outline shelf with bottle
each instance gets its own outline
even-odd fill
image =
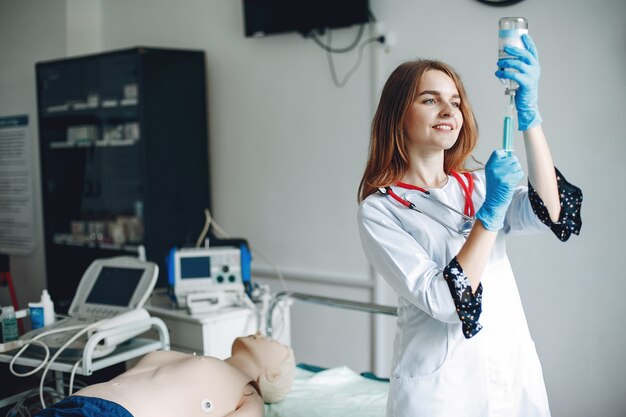
[[[83,239],[77,239],[70,234],[62,234],[60,233],[53,236],[53,242],[58,245],[75,246],[80,247],[97,248],[107,250],[123,251],[134,254],[139,252],[140,243],[136,245],[130,244],[119,244],[110,242],[98,241],[94,241]]]
[[[49,143],[50,149],[62,149],[73,148],[96,147],[132,146],[139,141],[140,137],[139,127],[139,123],[135,121],[130,122],[109,124],[100,129],[98,125],[94,124],[81,124],[68,126],[66,130],[65,140],[59,141],[53,141]],[[102,129],[102,134],[99,133]]]
[[[89,141],[84,141],[70,142],[66,141],[56,142],[50,142],[50,148],[53,149],[83,148],[92,147],[104,147],[127,146],[131,146],[135,145],[138,141],[138,139],[131,138],[129,139],[103,140]]]
[[[142,245],[144,236],[142,218],[138,216],[123,216],[119,215],[113,220],[72,220],[70,223],[70,233],[53,233],[53,241],[55,244],[64,245],[107,249],[128,251],[129,252],[137,252],[138,245]]]
[[[138,87],[136,83],[129,83],[115,89],[116,91],[111,91],[107,94],[102,94],[95,92],[86,93],[83,97],[75,97],[72,99],[61,102],[47,101],[43,106],[42,116],[63,116],[93,112],[103,110],[109,110],[122,109],[132,107],[137,107],[139,103],[139,98]]]
[[[100,107],[91,109],[91,108],[80,110],[73,109],[69,104],[59,105],[59,110],[52,112],[46,109],[42,113],[42,120],[62,120],[67,119],[69,124],[74,119],[80,117],[93,117],[104,120],[112,118],[139,118],[139,106],[136,104],[117,107]]]
[[[113,99],[105,101],[96,106],[91,106],[84,102],[75,102],[65,103],[49,106],[45,109],[44,116],[62,116],[92,112],[95,110],[104,110],[113,109],[136,106],[139,104],[139,100],[133,98],[131,99],[123,99],[119,100]]]

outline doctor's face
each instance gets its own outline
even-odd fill
[[[428,152],[445,150],[450,148],[455,144],[463,123],[463,116],[460,109],[461,98],[454,82],[447,74],[438,70],[428,70],[424,74],[419,84],[416,98],[404,117],[403,125],[407,149],[410,151]]]

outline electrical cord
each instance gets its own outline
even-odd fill
[[[82,361],[82,359],[78,359],[72,368],[70,375],[69,385],[68,390],[68,396],[72,395],[73,391],[73,389],[75,374],[78,368]]]
[[[221,238],[226,239],[230,238],[230,235],[216,223],[209,210],[205,208],[205,225],[196,243],[198,246],[198,242],[202,242],[211,227],[217,232],[217,236]],[[276,274],[282,286],[284,291],[287,291],[286,281],[283,275],[274,263],[273,263],[265,256],[254,247],[250,246],[250,250],[253,255],[257,256],[267,263],[273,270]]]
[[[29,376],[37,372],[46,365],[50,356],[50,352],[48,346],[44,343],[38,340],[48,335],[70,331],[83,329],[86,326],[80,325],[71,326],[48,330],[43,332],[24,342],[24,344],[20,350],[15,354],[9,363],[9,369],[12,374],[18,377],[24,377]],[[42,346],[45,352],[45,356],[40,365],[26,373],[19,373],[14,370],[15,362],[32,343]]]
[[[370,38],[364,41],[359,47],[357,60],[354,66],[347,72],[342,81],[339,81],[337,75],[334,63],[331,52],[327,51],[327,58],[329,65],[333,82],[335,86],[339,88],[343,88],[347,83],[350,78],[356,71],[360,65],[363,55],[364,48],[368,45],[375,42],[384,43],[385,41],[385,37],[381,35],[381,36]],[[329,31],[328,36],[328,41],[330,45],[332,38],[331,31]]]
[[[363,24],[359,26],[359,31],[354,41],[348,46],[344,48],[332,48],[332,30],[329,29],[327,33],[327,44],[322,43],[315,33],[310,36],[316,44],[321,48],[326,51],[327,58],[329,65],[332,80],[334,85],[339,88],[343,88],[347,83],[352,75],[356,72],[360,65],[363,57],[363,52],[366,46],[376,42],[383,44],[385,43],[385,37],[382,35],[366,39],[359,46],[362,37],[365,25]],[[332,55],[334,53],[346,53],[351,51],[357,47],[359,45],[358,53],[357,61],[346,74],[341,81],[338,78]]]
[[[324,44],[313,31],[310,35],[314,42],[321,48],[327,52],[327,58],[329,65],[333,84],[338,88],[343,88],[347,83],[350,78],[357,70],[362,60],[363,51],[366,45],[376,42],[384,44],[386,40],[383,35],[367,39],[360,45],[356,64],[349,70],[341,81],[338,79],[332,55],[334,53],[346,53],[351,51],[357,47],[362,38],[365,26],[365,23],[359,25],[359,29],[356,38],[349,46],[342,48],[332,48],[332,30],[328,28],[327,40],[327,44]],[[368,12],[368,22],[375,22],[376,18],[370,10]]]
[[[97,326],[101,325],[102,320],[99,321],[84,327],[80,330],[73,336],[63,345],[62,345],[49,361],[44,370],[41,377],[39,389],[40,391],[40,400],[43,408],[46,408],[43,392],[45,378],[49,370],[52,365],[65,349],[70,346],[73,342],[86,333]]]
[[[365,25],[361,24],[356,38],[349,46],[342,48],[332,48],[329,40],[328,45],[323,44],[321,40],[317,36],[314,32],[311,33],[311,37],[316,44],[329,53],[346,53],[351,51],[357,46],[361,39],[363,34]],[[329,28],[328,32],[330,35],[331,31]]]
[[[219,238],[226,239],[230,238],[230,235],[216,223],[209,210],[205,208],[205,225],[200,235],[196,244],[203,241],[211,226]],[[271,262],[268,258],[252,247],[250,247],[250,250],[253,255],[259,257],[268,264],[269,264],[276,274],[282,286],[284,291],[287,291],[286,281],[283,275],[273,262]],[[251,310],[256,312],[257,320],[257,329],[261,330],[261,327],[265,325],[261,323],[262,311],[266,311],[267,307],[267,303],[264,303],[259,307],[246,298],[246,304]],[[279,309],[282,320],[280,322],[281,324],[276,333],[279,337],[284,330],[285,318],[285,305],[280,305]]]
[[[206,235],[207,234],[212,222],[212,218],[209,210],[205,208],[204,213],[205,211],[205,224],[201,233],[196,242],[196,248],[200,248],[204,239],[205,239]]]
[[[33,412],[33,405],[27,406],[25,404],[28,399],[34,395],[38,394],[39,390],[38,388],[35,388],[25,392],[12,408],[7,411],[6,417],[28,417],[32,416]],[[45,387],[44,392],[48,393],[56,401],[62,399],[62,396],[54,389],[50,387]],[[34,410],[35,413],[39,411],[39,407]]]
[[[67,348],[76,340],[84,334],[101,324],[102,320],[86,325],[79,325],[63,327],[42,332],[34,337],[25,342],[24,346],[14,355],[9,364],[9,369],[12,374],[19,377],[29,376],[37,372],[45,366],[44,370],[40,379],[39,392],[40,401],[43,408],[46,408],[44,397],[44,388],[45,378],[51,366],[61,354]],[[13,369],[16,361],[31,344],[36,344],[42,346],[45,352],[45,355],[40,364],[31,371],[24,373],[19,373]],[[79,330],[60,347],[50,359],[50,350],[46,344],[37,339],[53,334],[65,332]],[[70,386],[70,394],[73,388],[73,380],[77,369],[82,359],[75,363],[71,373]]]

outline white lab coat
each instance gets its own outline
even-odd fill
[[[531,208],[526,186],[516,190],[506,217],[504,230],[500,231],[481,280],[483,286],[481,323],[484,328],[472,338],[465,339],[449,288],[443,277],[443,270],[461,248],[464,238],[423,215],[401,205],[396,201],[379,193],[370,196],[359,206],[358,221],[363,248],[374,268],[398,293],[398,321],[394,345],[390,391],[387,408],[387,417],[545,417],[550,415],[541,367],[530,335],[512,270],[505,249],[505,232],[527,233],[550,230],[536,216]],[[392,186],[395,192],[452,225],[460,225],[461,219],[459,215],[418,195],[419,192]],[[456,179],[449,177],[445,187],[431,190],[438,199],[462,211],[464,206],[464,194]],[[484,170],[472,173],[475,183],[473,202],[477,210],[482,204],[485,194]]]

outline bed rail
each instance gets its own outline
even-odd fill
[[[271,338],[273,333],[273,325],[272,321],[274,309],[279,303],[290,299],[294,299],[315,304],[323,305],[350,310],[372,313],[373,314],[381,314],[397,316],[397,307],[376,304],[322,296],[313,295],[295,292],[286,291],[275,294],[272,298],[266,317],[266,333],[267,337]]]

